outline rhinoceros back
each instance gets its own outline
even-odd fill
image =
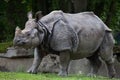
[[[95,15],[93,14],[95,13],[89,12],[82,12],[84,13],[72,14],[65,14],[65,18],[67,19],[68,23],[74,30],[78,35],[79,41],[78,50],[77,48],[77,53],[81,53],[82,54],[83,52],[83,56],[85,55],[89,55],[87,54],[84,53],[90,53],[90,54],[96,51],[100,46],[104,38],[104,36],[106,33],[107,32],[111,32],[111,29],[110,29],[103,23],[101,19],[100,19]]]
[[[107,31],[110,32],[111,32],[111,28],[110,30],[93,12],[86,12],[74,14],[63,13],[62,11],[55,11],[53,12],[52,12],[43,18],[43,21],[47,22],[47,27],[49,31],[53,30],[53,34],[51,39],[50,40],[50,45],[53,49],[57,51],[68,50],[72,50],[73,52],[73,49],[75,53],[89,53],[87,52],[91,53],[98,49],[103,40],[104,36]],[[55,24],[57,25],[54,25],[54,24],[57,19],[62,19]],[[49,19],[50,17],[50,21],[48,21]]]

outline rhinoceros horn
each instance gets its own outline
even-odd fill
[[[21,32],[21,30],[17,25],[16,29],[15,34],[20,34]]]
[[[32,19],[32,11],[31,11],[29,13],[28,11],[27,18],[28,16],[28,20]]]

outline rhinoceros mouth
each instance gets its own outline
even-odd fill
[[[34,48],[32,46],[24,45],[14,45],[14,47],[20,48],[29,49]]]
[[[27,44],[24,42],[13,42],[13,46],[15,47],[26,48],[27,49],[32,47],[31,44]]]

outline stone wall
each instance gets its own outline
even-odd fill
[[[33,58],[16,58],[12,59],[4,58],[0,58],[0,71],[4,71],[17,72],[25,72],[29,69],[32,64]],[[79,59],[81,60],[77,60],[71,61],[69,68],[69,74],[85,74],[89,73],[90,69],[90,65],[88,60],[86,59]],[[59,65],[58,63],[60,62],[55,62],[54,60],[52,64],[51,58],[50,60],[47,56],[46,58],[43,58],[46,60],[43,60],[39,68],[39,71],[44,72],[50,72],[54,73],[53,72],[57,73],[59,70]],[[101,66],[99,71],[97,75],[107,76],[107,70],[105,65],[103,61],[103,63],[102,66]],[[116,59],[115,64],[115,68],[117,72],[117,73],[116,77],[120,77],[120,64]]]
[[[33,58],[29,56],[30,57],[26,56],[20,57],[16,55],[16,57],[14,56],[15,57],[5,56],[9,54],[10,53],[7,53],[3,55],[0,55],[1,56],[0,61],[0,71],[4,71],[19,72],[25,72],[31,67],[33,60]],[[43,58],[41,65],[40,63],[39,71],[42,72],[53,72],[57,73],[59,70],[59,56],[50,54],[48,55],[47,56]],[[69,74],[86,74],[90,72],[90,68],[91,68],[90,64],[88,60],[84,58],[85,59],[74,60],[70,62],[69,69],[68,68]],[[100,66],[100,68],[99,73],[98,71],[97,75],[107,76],[107,70],[105,65],[103,61],[101,68]],[[120,77],[120,64],[116,59],[115,62],[115,68],[117,73],[116,77]],[[33,54],[30,55],[33,56]],[[11,54],[13,55],[12,52]],[[20,52],[19,55],[21,54]],[[7,52],[9,52],[8,50]]]
[[[4,71],[17,72],[26,72],[28,68],[32,65],[33,58],[16,58],[12,59],[6,58],[0,58],[0,71]]]

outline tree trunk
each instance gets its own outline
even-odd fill
[[[74,11],[75,13],[80,12],[86,11],[87,5],[87,0],[72,0],[72,2],[74,7]]]

